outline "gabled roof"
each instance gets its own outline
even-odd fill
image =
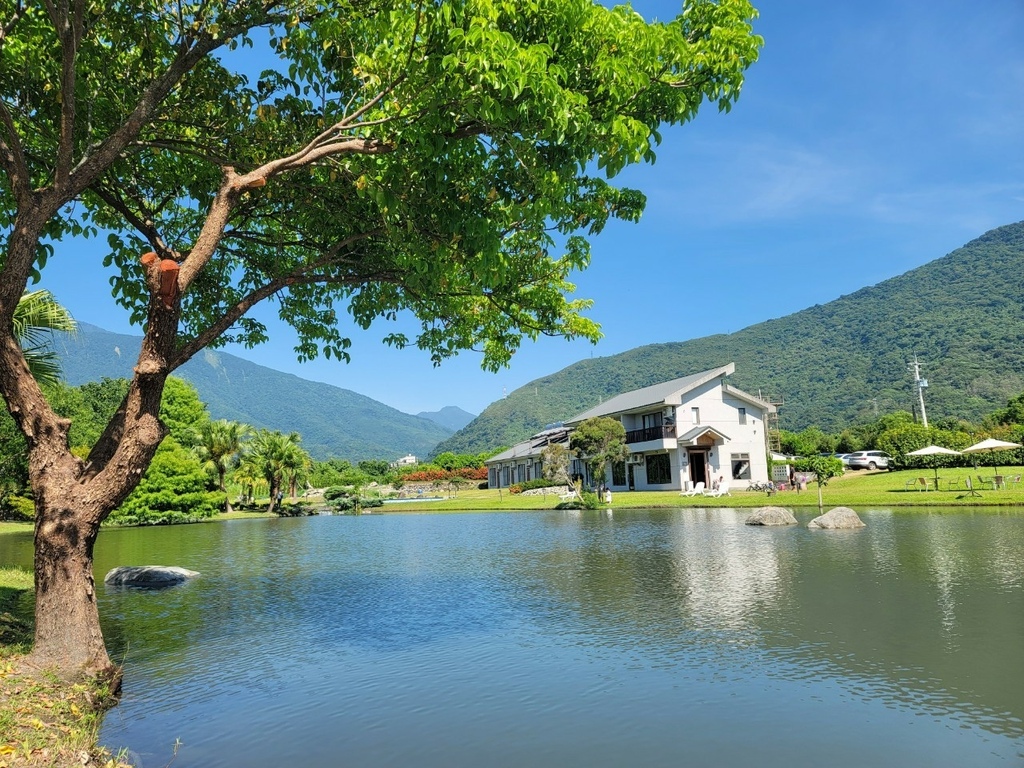
[[[759,397],[752,395],[729,384],[723,382],[723,390],[724,392],[761,408],[767,412],[775,412],[777,407]]]
[[[706,434],[710,433],[716,438],[727,442],[731,439],[721,431],[708,425],[699,425],[679,436],[678,441],[681,443],[685,442],[690,443],[694,443],[700,437]]]
[[[723,366],[618,395],[566,421],[566,425],[573,425],[590,418],[630,412],[657,405],[679,405],[685,394],[708,382],[732,374],[736,368],[733,362]]]

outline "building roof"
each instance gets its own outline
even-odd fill
[[[693,444],[702,436],[709,433],[713,435],[718,439],[728,442],[731,439],[721,431],[708,425],[699,425],[679,436],[679,442],[687,442]]]
[[[486,460],[484,465],[518,459],[539,456],[546,447],[554,443],[568,444],[571,427],[559,426],[544,430],[500,453]]]
[[[630,412],[657,405],[678,405],[686,393],[712,380],[729,375],[735,371],[735,363],[728,363],[727,365],[620,394],[569,419],[564,423],[573,425],[590,418]]]

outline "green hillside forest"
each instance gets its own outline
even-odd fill
[[[208,407],[212,418],[243,422],[254,427],[302,434],[302,447],[318,460],[336,457],[355,462],[370,459],[396,459],[409,453],[423,457],[454,431],[428,418],[410,415],[352,391],[273,370],[223,352],[206,350],[174,373],[192,384]],[[108,378],[129,378],[139,352],[141,337],[112,333],[91,325],[81,323],[77,334],[56,344],[65,380],[73,386]]]
[[[435,451],[478,452],[517,442],[553,422],[565,420],[615,394],[735,361],[736,371],[729,381],[743,389],[783,403],[779,410],[781,428],[796,431],[815,425],[829,432],[876,418],[879,413],[916,409],[916,397],[908,367],[916,353],[927,381],[926,404],[929,421],[951,416],[974,421],[1024,391],[1024,221],[994,229],[944,257],[882,283],[784,317],[757,324],[731,334],[710,336],[688,341],[644,346],[613,356],[583,360],[549,376],[532,381],[489,406],[475,420],[436,447]]]

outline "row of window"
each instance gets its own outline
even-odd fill
[[[661,412],[641,415],[641,425],[643,429],[647,429],[662,426],[663,420]],[[701,425],[700,407],[691,407],[691,425]],[[738,423],[741,425],[747,425],[747,415],[745,407],[738,407]]]
[[[647,484],[656,485],[663,485],[672,483],[671,464],[669,454],[653,454],[645,456],[645,471]],[[540,464],[533,465],[527,464],[517,466],[518,472],[513,471],[512,466],[506,465],[501,468],[501,485],[506,486],[518,481],[529,480],[532,474],[540,476]],[[730,455],[731,475],[734,480],[751,480],[751,469],[749,453],[735,453]],[[611,481],[613,486],[625,486],[627,482],[627,471],[625,462],[613,462],[612,467],[612,477]],[[497,485],[498,468],[491,468],[490,484]],[[519,478],[514,477],[518,474]]]

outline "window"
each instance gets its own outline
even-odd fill
[[[646,430],[662,426],[662,415],[659,411],[658,413],[648,414],[644,414],[642,417],[642,428]]]
[[[691,410],[692,424],[696,425],[700,425],[700,411],[699,407],[692,407]]]
[[[626,467],[625,462],[612,462],[612,485],[619,486],[626,486]]]
[[[668,454],[655,454],[646,456],[646,474],[648,484],[667,484],[671,483],[671,470],[669,456]]]
[[[747,422],[747,418],[746,411],[745,407],[739,407],[738,410],[738,423],[741,425],[745,425]]]
[[[738,480],[744,479],[751,480],[750,462],[748,453],[731,454],[732,478]]]

